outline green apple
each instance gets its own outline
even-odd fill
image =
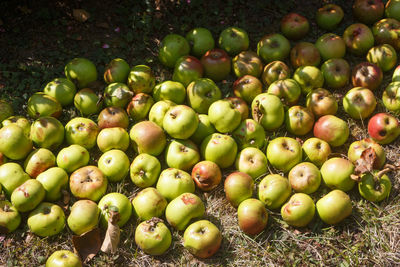
[[[277,80],[270,84],[267,91],[270,95],[271,94],[278,96],[282,101],[285,105],[291,106],[297,103],[301,95],[301,89],[300,85],[294,80],[289,78],[287,79],[283,79]]]
[[[133,67],[132,68],[128,76],[127,83],[129,87],[135,94],[142,93],[150,94],[152,92],[155,85],[155,77],[150,67],[146,65],[137,65]]]
[[[269,86],[274,82],[278,80],[281,80],[290,78],[290,70],[289,68],[284,62],[280,61],[273,61],[268,64],[264,67],[261,79],[264,85]]]
[[[337,147],[343,145],[347,140],[349,136],[349,128],[347,122],[335,116],[331,115],[326,115],[319,118],[314,125],[313,133],[315,137],[319,138],[329,143],[330,146]]]
[[[399,16],[400,8],[400,4],[398,0],[390,0],[386,3],[385,10],[385,15],[389,18],[393,18],[400,21],[400,14]]]
[[[258,187],[258,198],[270,209],[276,209],[280,207],[284,204],[291,194],[291,188],[288,179],[277,174],[271,174],[264,177],[261,181]]]
[[[374,37],[372,33],[370,28],[364,24],[360,23],[356,23],[347,27],[343,33],[343,39],[346,45],[346,50],[353,54],[357,56],[361,56],[366,54],[369,49],[374,46]]]
[[[99,129],[109,128],[116,127],[120,127],[126,129],[128,128],[129,124],[129,119],[128,115],[125,110],[119,107],[106,107],[99,113],[98,118],[98,123]]]
[[[296,140],[292,138],[288,137],[278,137],[269,142],[266,152],[267,157],[268,161],[273,167],[286,173],[290,171],[290,169],[302,161],[302,151],[300,143]]]
[[[220,183],[222,179],[222,174],[220,169],[218,165],[214,162],[205,160],[206,161],[201,161],[199,162],[193,167],[191,175],[197,187],[203,191],[210,191],[217,187]]]
[[[399,18],[395,19],[395,18],[388,17],[380,20],[375,23],[372,27],[372,31],[375,41],[376,44],[387,44],[392,45],[394,49],[398,51],[400,48],[399,38],[398,31],[400,28],[400,23]],[[396,3],[400,1],[396,0]]]
[[[129,64],[123,59],[119,58],[115,58],[109,62],[105,68],[103,78],[104,76],[104,80],[107,84],[118,83],[126,83],[127,81],[130,70]]]
[[[377,102],[373,92],[369,89],[361,87],[355,87],[347,92],[343,99],[343,107],[346,113],[348,113],[352,118],[357,119],[364,119],[368,117],[372,114],[375,109]]]
[[[316,206],[318,214],[322,221],[328,224],[336,224],[342,221],[347,217],[351,215],[352,211],[352,204],[349,196],[344,192],[337,189],[330,192],[326,195],[317,201]]]
[[[164,126],[163,125],[163,120],[165,115],[170,107],[175,106],[175,103],[171,101],[167,100],[161,100],[152,105],[148,115],[149,119],[149,121],[153,122],[159,126],[160,127]]]
[[[260,77],[263,71],[263,65],[262,60],[258,57],[257,53],[247,50],[249,51],[243,51],[241,52],[232,59],[232,68],[235,74],[238,78],[242,77],[246,75],[250,75],[254,77]]]
[[[267,225],[268,221],[268,214],[266,209],[264,203],[257,199],[253,198],[248,199],[244,200],[239,204],[237,212],[238,222],[240,229],[247,234],[252,235],[256,235],[263,231]]]
[[[291,49],[290,56],[291,63],[294,68],[297,68],[301,66],[314,66],[318,67],[319,66],[321,61],[321,57],[319,51],[313,43],[307,42],[299,42]]]
[[[265,130],[269,131],[273,131],[277,129],[281,126],[284,121],[284,109],[283,105],[281,101],[277,96],[265,93],[262,93],[254,98],[251,105],[252,115],[253,119],[262,125]]]
[[[195,111],[191,107],[184,105],[177,105],[170,108],[165,115],[163,121],[163,127],[166,132],[173,138],[182,139],[188,139],[196,130],[198,126],[198,118]]]
[[[301,106],[293,106],[289,108],[285,114],[285,122],[286,128],[291,134],[302,136],[300,135],[305,135],[313,129],[314,121],[314,115],[311,110],[305,107]]]
[[[110,219],[111,212],[118,212],[119,216],[117,223],[118,227],[123,227],[127,223],[131,216],[132,212],[132,205],[128,198],[124,195],[120,193],[115,192],[104,195],[100,200],[98,204],[100,211],[100,224],[103,228],[107,228],[107,224]]]
[[[189,171],[200,159],[200,154],[198,149],[196,145],[190,140],[186,140],[172,139],[165,149],[165,161],[170,168],[175,168],[180,169],[184,171]]]
[[[135,231],[135,244],[139,247],[147,254],[155,256],[164,254],[170,246],[172,241],[172,236],[170,231],[161,219],[153,217],[152,219],[142,222],[138,225]]]
[[[21,222],[21,216],[17,209],[8,201],[6,200],[0,200],[0,231],[2,234],[5,233],[10,233],[16,230],[20,224]]]
[[[312,163],[308,162],[303,162],[298,164],[292,168],[288,175],[289,182],[294,191],[300,193],[311,194],[317,191],[321,183],[321,175],[320,171],[317,166]]]
[[[130,144],[130,140],[128,132],[124,129],[120,127],[111,127],[113,128],[108,128],[102,129],[99,133],[97,137],[97,145],[101,152],[105,153],[106,152],[112,149],[118,149],[123,151],[127,150]]]
[[[236,169],[240,172],[250,175],[254,180],[267,172],[267,158],[263,152],[260,149],[252,147],[247,147],[240,151],[237,156],[235,164]]]
[[[43,90],[44,93],[55,98],[62,106],[67,106],[73,103],[74,96],[76,93],[76,87],[74,83],[69,80],[65,78],[56,78],[51,81],[52,82],[47,83],[44,89]]]
[[[85,147],[78,145],[74,144],[60,150],[57,156],[57,166],[63,168],[66,172],[71,173],[77,169],[79,168],[87,165],[89,161],[90,157],[89,153]]]
[[[324,162],[328,159],[328,157],[331,153],[331,149],[329,144],[325,141],[321,139],[314,137],[308,139],[303,143],[302,148],[303,152],[304,160],[309,161],[316,165],[317,167],[321,167]]]
[[[380,67],[383,72],[386,72],[394,68],[397,64],[397,55],[396,51],[391,45],[387,44],[383,44],[378,46],[373,47],[369,50],[366,59],[371,63],[373,63]]]
[[[344,14],[343,9],[339,6],[335,4],[327,4],[320,8],[319,8],[316,14],[316,21],[318,26],[323,29],[327,30],[331,30],[335,29],[342,20],[344,16]]]
[[[382,96],[382,100],[385,107],[388,110],[396,113],[400,113],[400,81],[397,81],[390,83],[385,89]],[[396,68],[399,69],[400,71],[400,68]]]
[[[132,142],[132,146],[137,153],[146,153],[151,155],[156,156],[160,155],[164,149],[166,145],[166,136],[162,128],[155,123],[150,121],[143,121],[137,123],[131,128],[130,133],[130,138]]]
[[[186,94],[186,89],[183,84],[178,81],[165,81],[155,86],[153,92],[153,97],[156,102],[163,100],[168,100],[173,102],[174,103],[179,104],[183,104],[185,100]]]
[[[281,211],[281,215],[284,221],[290,225],[296,227],[304,227],[310,223],[313,218],[315,214],[315,206],[314,202],[311,197],[306,194],[302,193],[297,193],[292,195],[287,203],[282,206]]]
[[[233,137],[237,143],[240,150],[249,147],[253,147],[257,148],[262,149],[265,143],[266,135],[263,127],[259,123],[251,119],[247,119],[242,121],[238,127],[231,133]]]
[[[139,192],[132,201],[133,209],[136,216],[140,221],[148,220],[154,217],[162,217],[167,206],[167,201],[156,189],[152,187],[148,187]]]
[[[306,17],[303,16],[297,13],[292,12],[287,14],[281,19],[280,26],[281,32],[288,38],[292,40],[297,40],[301,39],[306,36],[309,31],[310,27],[310,25]]]
[[[324,62],[325,61],[326,61],[333,58],[343,58],[346,52],[346,47],[344,42],[342,38],[339,36],[333,33],[326,33],[319,37],[315,43],[315,46],[318,50]]]
[[[263,88],[262,84],[260,80],[254,76],[249,75],[246,75],[242,76],[234,82],[233,87],[233,91],[236,97],[242,98],[242,99],[248,103],[251,103],[253,100],[257,95],[262,93]]]
[[[25,172],[30,176],[30,177],[35,178],[41,173],[51,167],[55,166],[56,158],[53,153],[49,150],[44,148],[40,148],[32,151],[25,160],[24,165]]]
[[[366,173],[362,175],[361,180],[358,185],[359,192],[362,197],[372,202],[380,202],[389,197],[392,188],[392,184],[389,178],[386,174],[378,178],[377,173],[379,171],[374,171],[371,173]]]
[[[60,121],[52,117],[43,117],[38,119],[32,124],[30,132],[30,136],[33,142],[36,147],[46,148],[52,150],[56,149],[63,143],[64,139],[64,127]]]
[[[32,149],[32,142],[30,138],[25,134],[23,129],[15,124],[11,124],[4,127],[0,129],[0,152],[8,158],[15,160],[21,160],[25,158],[29,154]]]
[[[61,115],[62,111],[62,107],[60,103],[53,97],[42,92],[38,92],[34,94],[28,99],[27,106],[27,112],[30,117],[34,119],[35,119],[46,116],[51,116],[57,118]]]
[[[137,186],[141,188],[145,188],[151,186],[155,184],[159,176],[161,169],[161,165],[158,159],[151,155],[145,153],[141,153],[133,160],[130,169],[130,176],[133,183]]]
[[[224,183],[224,187],[225,195],[227,199],[233,207],[238,207],[241,202],[252,197],[253,194],[254,184],[253,178],[249,175],[245,173],[241,172],[233,172],[227,176]]]
[[[229,100],[224,99],[222,100],[218,100],[212,103],[209,108],[208,113],[210,122],[213,124],[217,131],[223,133],[227,133],[233,131],[240,124],[241,120],[241,115],[239,111],[235,108]]]
[[[127,107],[127,112],[130,117],[136,122],[142,120],[144,120],[147,116],[154,102],[153,98],[149,95],[145,93],[138,93],[132,98]]]
[[[208,78],[199,78],[188,85],[187,90],[187,103],[198,113],[203,114],[207,113],[210,105],[214,102],[220,99],[222,94],[219,88],[214,81]]]
[[[362,154],[366,149],[371,148],[374,150],[376,158],[373,164],[373,168],[376,169],[382,169],[385,163],[386,159],[385,151],[384,151],[383,147],[370,138],[366,138],[361,140],[355,141],[351,144],[348,150],[348,159],[354,164],[360,158]]]
[[[180,195],[184,193],[194,193],[195,189],[195,185],[192,178],[190,174],[182,170],[174,168],[169,168],[162,171],[158,179],[157,183],[156,188],[165,199],[169,202],[171,201]]]
[[[84,88],[77,92],[77,93],[74,98],[74,106],[79,110],[82,115],[86,116],[99,113],[102,108],[103,104],[103,100],[96,92],[91,89],[88,88]]]
[[[349,177],[353,174],[355,167],[351,161],[341,158],[335,157],[331,158],[324,163],[320,169],[323,181],[329,188],[334,189],[339,189],[346,192],[351,190],[355,186],[355,181]]]
[[[215,134],[210,135],[203,140],[201,146],[201,154],[204,159],[215,163],[221,168],[227,168],[234,164],[237,152],[237,144],[231,136],[217,133],[213,133]]]
[[[99,129],[96,123],[90,119],[81,117],[77,117],[70,120],[65,126],[65,138],[68,145],[75,144],[80,145],[87,149],[93,148],[96,144],[97,136],[99,132]]]
[[[46,263],[46,267],[82,267],[82,263],[78,255],[77,255],[70,251],[66,250],[58,250],[51,254],[51,256],[47,259]]]
[[[98,167],[106,177],[109,182],[119,182],[125,179],[129,172],[130,166],[130,162],[128,156],[122,151],[117,149],[113,149],[104,153],[98,160]]]
[[[184,86],[182,87],[187,87],[191,82],[199,78],[203,77],[204,68],[200,60],[195,57],[186,55],[188,56],[183,56],[178,59],[175,65],[173,74],[172,79],[177,82],[179,82]],[[184,102],[183,100],[181,101],[176,103],[180,104]]]
[[[165,215],[168,222],[171,226],[180,231],[184,230],[189,223],[192,219],[202,217],[205,212],[205,208],[204,204],[200,198],[196,195],[192,193],[183,193],[171,201],[166,208]]]
[[[79,199],[88,199],[94,201],[98,201],[105,193],[107,189],[108,184],[108,180],[100,170],[100,169],[95,166],[91,166],[89,165],[76,170],[71,174],[69,184],[70,190],[73,196]]]
[[[28,174],[24,172],[23,168],[17,163],[12,162],[8,162],[0,166],[0,183],[2,186],[2,188],[8,198],[9,198],[14,190],[25,182],[30,178]],[[9,178],[12,177],[12,179]]]
[[[4,127],[8,125],[13,124],[14,124],[22,128],[26,136],[30,137],[31,127],[31,122],[26,118],[22,116],[11,116],[4,120],[0,125],[0,127],[2,123],[3,128]]]
[[[212,123],[210,122],[209,117],[207,114],[198,114],[199,123],[197,128],[193,135],[189,138],[198,145],[200,145],[205,138],[210,135],[216,132],[216,130]]]
[[[70,229],[77,235],[81,235],[97,227],[99,222],[100,214],[100,210],[98,206],[94,201],[88,200],[78,200],[72,205],[70,213],[67,219],[67,223]]]
[[[318,88],[313,90],[309,93],[308,94],[306,98],[306,107],[310,109],[314,114],[316,117],[320,117],[326,115],[334,115],[337,113],[338,107],[338,101],[333,94],[329,91],[323,88]]]
[[[211,32],[208,29],[200,27],[198,27],[189,31],[186,35],[186,39],[188,42],[190,46],[191,50],[191,54],[199,58],[203,55],[209,50],[213,49],[215,44],[214,39]]]
[[[263,59],[265,63],[269,63],[276,60],[283,61],[289,55],[290,51],[290,43],[287,38],[282,35],[278,33],[273,33],[275,34],[270,34],[265,36],[258,42],[257,47],[257,54]]]
[[[36,208],[43,200],[45,196],[45,190],[41,183],[35,179],[28,179],[23,183],[15,189],[11,195],[11,202],[14,207],[20,212],[25,212],[30,211]]]
[[[37,208],[30,212],[27,222],[27,224],[31,232],[41,237],[53,236],[59,233],[64,229],[65,225],[65,215],[61,207],[55,204],[50,203],[46,202],[42,202]]]
[[[57,201],[61,198],[62,194],[62,190],[66,189],[68,185],[68,179],[69,179],[68,175],[64,169],[57,167],[52,167],[41,173],[35,178],[41,183],[45,190],[45,200],[51,202]]]
[[[12,106],[10,103],[4,100],[0,99],[0,123],[4,121],[6,119],[13,115],[14,113]]]
[[[247,32],[243,29],[236,27],[229,27],[225,29],[220,33],[220,34],[218,42],[219,43],[219,47],[225,50],[230,56],[234,56],[238,54],[243,51],[248,50],[249,46],[249,38]]]
[[[190,48],[188,41],[182,36],[177,34],[168,34],[161,41],[158,53],[158,58],[163,65],[170,68],[173,68],[177,60],[182,56],[189,54]]]
[[[322,87],[324,83],[324,77],[322,73],[317,67],[313,66],[301,66],[296,69],[296,70],[293,76],[293,78],[300,86],[303,94],[307,95],[310,92],[314,89]]]
[[[97,80],[97,71],[95,65],[89,60],[85,58],[75,58],[68,62],[64,69],[65,75],[67,79],[71,81],[79,88],[85,88],[91,83]]]
[[[104,90],[104,104],[108,107],[116,107],[125,108],[130,101],[133,96],[133,92],[131,92],[129,88],[126,84],[120,82],[116,82],[108,85]]]
[[[346,60],[341,58],[333,58],[324,62],[321,67],[321,70],[324,77],[325,84],[327,87],[334,88],[339,88],[343,87],[349,82],[350,74],[350,66]]]

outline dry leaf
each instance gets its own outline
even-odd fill
[[[86,10],[82,9],[74,9],[73,12],[73,16],[77,21],[82,22],[86,22],[90,17],[90,12],[89,14]]]
[[[373,170],[373,166],[376,160],[376,154],[373,148],[370,147],[363,151],[360,157],[355,163],[355,169],[354,173],[357,175],[360,175],[365,173],[370,172]]]
[[[108,227],[105,236],[105,238],[101,247],[101,251],[105,252],[106,253],[113,253],[117,252],[118,245],[120,240],[120,229],[117,223],[119,222],[120,216],[119,212],[117,211],[109,210],[110,216],[108,222]]]
[[[101,243],[100,230],[99,228],[96,228],[79,236],[75,235],[73,235],[72,239],[74,247],[75,253],[79,255],[81,259],[85,264],[89,262],[99,251],[101,247]]]

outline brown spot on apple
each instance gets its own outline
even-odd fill
[[[184,194],[181,198],[183,202],[185,205],[189,205],[192,204],[192,205],[196,204],[196,199],[188,194]]]

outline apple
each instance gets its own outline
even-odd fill
[[[72,232],[77,235],[81,235],[97,227],[99,222],[100,214],[100,210],[97,204],[90,200],[78,200],[72,205],[70,213],[67,219],[67,223]]]
[[[248,118],[249,116],[249,107],[247,103],[241,98],[234,96],[232,97],[227,97],[226,100],[228,100],[234,108],[235,110],[239,111],[239,112],[241,116],[241,120],[244,120]]]
[[[368,132],[371,138],[376,142],[380,144],[388,144],[394,141],[400,134],[400,124],[399,120],[395,117],[389,114],[385,113],[378,113],[371,118],[368,123]]]
[[[113,149],[104,153],[98,160],[98,167],[106,177],[109,182],[119,182],[125,179],[129,172],[130,162],[128,156],[122,151],[117,149]]]
[[[79,168],[87,165],[89,161],[90,157],[89,153],[85,147],[78,145],[74,144],[60,150],[56,158],[57,166],[64,169],[66,172],[71,173]]]
[[[347,123],[343,120],[333,115],[324,115],[318,119],[314,125],[313,133],[315,137],[319,138],[327,142],[330,146],[337,147],[343,145],[347,140],[349,136],[349,127]]]
[[[156,189],[152,187],[148,187],[139,192],[132,201],[133,209],[135,214],[140,221],[145,221],[150,219],[154,217],[161,217],[164,213],[167,206],[167,201]]]
[[[368,24],[372,24],[382,18],[385,10],[382,0],[355,0],[352,8],[353,14],[357,20],[363,23]]]
[[[192,170],[191,176],[198,188],[199,188],[203,191],[210,191],[215,188],[220,184],[222,177],[221,171],[217,164],[211,161],[202,161],[195,164]]]
[[[31,152],[27,157],[24,162],[24,167],[25,171],[30,177],[35,178],[41,173],[49,168],[54,166],[55,164],[56,159],[53,153],[49,150],[44,148],[39,148],[41,149],[36,149]]]
[[[347,217],[351,215],[352,211],[352,204],[349,196],[345,192],[336,189],[330,192],[323,197],[317,201],[316,206],[318,214],[322,221],[328,224],[336,224],[342,221]]]
[[[52,150],[56,149],[63,143],[64,139],[64,127],[60,121],[52,117],[42,117],[33,122],[30,128],[30,136],[32,140],[35,147],[42,148],[46,148]]]
[[[322,73],[317,67],[313,66],[302,66],[298,68],[297,68],[293,76],[293,78],[300,86],[302,90],[302,93],[306,95],[314,89],[322,87],[324,83],[324,77]]]
[[[261,79],[264,85],[269,86],[274,82],[278,80],[281,80],[290,78],[290,70],[289,68],[284,62],[280,61],[273,61],[269,63],[264,67]]]
[[[317,191],[321,183],[321,174],[317,166],[312,163],[308,162],[303,162],[298,164],[292,168],[288,175],[289,182],[294,191],[300,193],[311,194]]]
[[[156,102],[151,108],[148,115],[149,119],[149,121],[153,122],[162,128],[163,120],[165,115],[169,108],[176,105],[174,102],[167,100],[163,100]]]
[[[131,216],[132,212],[132,205],[128,198],[124,195],[120,193],[115,192],[104,195],[100,200],[98,204],[100,211],[100,224],[103,228],[107,228],[107,224],[112,216],[111,212],[118,212],[119,216],[117,223],[118,227],[123,227],[127,223]]]
[[[253,178],[249,175],[245,173],[241,172],[233,172],[227,176],[224,183],[224,187],[225,195],[227,199],[233,207],[238,207],[241,202],[252,197],[253,194],[254,184]]]
[[[127,83],[128,87],[136,94],[142,93],[149,94],[151,93],[155,85],[155,77],[150,67],[146,65],[137,65],[133,67],[132,68],[128,76]]]
[[[319,37],[315,43],[315,46],[318,50],[323,60],[323,61],[327,61],[328,59],[337,58],[343,58],[346,52],[346,46],[342,38],[339,36],[333,33],[326,33]]]
[[[383,93],[382,98],[383,103],[386,109],[393,112],[398,113],[400,112],[400,83],[398,80],[397,82],[393,82],[388,85]]]
[[[321,56],[319,52],[319,51],[314,44],[307,42],[299,42],[291,49],[290,56],[291,61],[293,68],[297,68],[301,66],[319,66],[319,65],[321,61]]]
[[[32,149],[32,142],[30,138],[26,136],[23,129],[15,124],[11,124],[4,127],[0,129],[0,152],[8,158],[14,160],[21,160],[25,158],[29,154]]]
[[[214,39],[211,32],[207,29],[202,27],[198,27],[189,31],[186,35],[186,40],[187,40],[189,44],[191,49],[191,53],[195,56],[199,58],[204,55],[207,51],[213,49],[215,44]]]
[[[105,153],[105,152],[110,150],[113,149],[119,149],[123,151],[127,150],[130,144],[129,134],[128,134],[126,130],[120,127],[114,127],[112,128],[108,128],[102,129],[99,133],[97,137],[97,145],[101,152]]]
[[[282,35],[278,33],[272,33],[274,34],[265,35],[257,44],[257,52],[258,56],[262,58],[265,63],[269,63],[273,61],[282,61],[287,58],[290,52],[290,42]]]
[[[32,210],[36,208],[43,200],[45,196],[45,192],[44,188],[40,182],[35,179],[28,179],[14,190],[11,195],[11,202],[14,207],[20,212],[27,212]]]
[[[372,33],[370,29],[364,24],[360,23],[356,23],[351,25],[346,28],[343,34],[343,39],[349,52],[357,56],[361,56],[366,54],[370,48],[372,48],[374,44],[374,38]]]
[[[61,207],[55,204],[47,202],[43,202],[37,206],[37,208],[30,212],[27,222],[27,224],[31,232],[41,237],[53,236],[59,233],[64,229],[65,225],[65,215]]]
[[[234,107],[230,101],[226,99],[221,99],[223,100],[218,100],[212,103],[209,108],[208,113],[210,122],[213,124],[217,131],[221,133],[225,133],[232,132],[240,124],[241,120],[241,115],[239,111]]]
[[[348,63],[345,59],[339,58],[334,58],[328,60],[323,63],[321,67],[321,71],[323,75],[326,87],[335,88],[333,89],[344,87],[349,82],[350,74],[351,71]]]
[[[89,165],[78,169],[73,172],[70,177],[69,185],[72,195],[79,199],[88,199],[97,202],[105,193],[107,189],[108,183],[107,179],[98,167]]]
[[[190,51],[190,47],[188,42],[183,36],[176,34],[167,34],[163,39],[160,44],[158,58],[163,65],[170,68],[174,67],[176,62],[181,56],[188,55]]]
[[[189,223],[192,219],[199,218],[203,216],[205,212],[205,208],[204,204],[200,198],[196,195],[192,193],[183,193],[171,201],[166,208],[165,216],[169,224],[176,229],[180,231],[184,230]]]
[[[339,189],[346,192],[351,190],[355,186],[355,181],[350,178],[351,174],[353,174],[355,167],[352,162],[348,160],[343,158],[334,157],[327,160],[322,166],[320,170],[324,182],[330,189]]]
[[[125,108],[133,96],[133,93],[132,93],[127,85],[123,83],[118,83],[114,82],[116,83],[110,83],[104,90],[104,102],[107,107],[116,107]]]
[[[74,98],[74,106],[80,111],[82,115],[86,116],[99,113],[102,107],[103,103],[101,96],[97,95],[93,90],[88,88],[83,88],[85,89],[82,89],[78,92],[77,93]]]
[[[91,83],[97,80],[97,71],[95,65],[89,60],[85,58],[75,58],[68,62],[65,67],[64,70],[66,78],[74,83],[76,87],[81,89],[87,87]]]
[[[400,81],[400,65],[398,65],[395,70],[392,77],[392,82]],[[3,120],[3,124],[4,126],[4,122]]]
[[[390,70],[396,66],[397,62],[397,55],[396,51],[391,45],[387,44],[383,44],[371,48],[368,52],[367,56],[367,60],[371,63],[373,63],[380,67],[383,72],[389,71]]]
[[[377,103],[374,95],[372,91],[366,88],[360,87],[355,87],[347,92],[343,99],[343,107],[346,113],[348,113],[352,118],[357,119],[364,119],[370,116],[375,109]]]
[[[144,120],[147,116],[154,102],[153,98],[149,95],[144,93],[138,93],[132,98],[127,107],[127,114],[136,122],[142,120]]]
[[[202,56],[201,61],[202,66],[203,64],[205,77],[209,78],[216,82],[225,79],[229,75],[231,68],[231,60],[228,54],[222,49],[215,48],[208,51]]]
[[[177,82],[180,82],[185,87],[186,87],[193,81],[199,78],[203,77],[204,68],[200,60],[195,57],[191,56],[182,56],[182,57],[178,59],[175,65],[173,74],[172,79]],[[182,101],[173,101],[179,104],[183,103],[184,99],[184,96]]]
[[[34,119],[35,119],[46,116],[51,116],[57,118],[61,115],[62,111],[62,107],[60,103],[53,97],[42,92],[37,92],[32,95],[28,100],[27,105],[27,112],[30,117]]]
[[[269,131],[273,131],[277,129],[281,126],[284,121],[284,111],[283,104],[277,96],[265,93],[262,93],[255,97],[251,105],[252,115],[253,119],[262,125],[265,130]]]
[[[283,17],[280,24],[280,28],[283,35],[289,39],[296,40],[300,39],[306,36],[309,31],[310,27],[308,20],[303,16],[299,14],[295,13],[289,13]]]
[[[0,166],[6,163],[7,162],[7,158],[3,155],[4,154],[0,152]]]
[[[186,89],[182,83],[173,81],[165,81],[155,86],[153,92],[153,97],[156,102],[163,100],[167,100],[177,104],[181,104],[185,101],[186,93]]]
[[[256,235],[263,231],[267,225],[268,221],[268,214],[266,209],[264,203],[257,199],[253,198],[248,199],[244,200],[239,204],[237,213],[239,226],[242,231],[249,235]]]
[[[375,64],[368,62],[363,62],[354,67],[354,68],[352,72],[352,83],[354,87],[363,87],[367,88],[371,90],[374,90],[378,88],[382,82],[383,78],[383,74],[381,68]]]
[[[107,84],[118,83],[126,83],[127,81],[130,70],[130,66],[129,65],[124,59],[118,58],[114,58],[107,64],[104,70],[104,80]]]
[[[285,105],[290,106],[291,106],[297,103],[300,97],[301,93],[301,88],[299,84],[294,80],[289,78],[285,79],[283,79],[277,80],[269,85],[267,92],[271,94],[278,96]]]
[[[166,132],[173,138],[182,139],[188,139],[196,130],[198,126],[198,118],[195,111],[191,107],[184,105],[177,105],[170,108],[165,115],[163,121],[163,127]]]
[[[381,146],[370,138],[366,138],[361,140],[355,141],[351,144],[348,150],[348,158],[351,162],[355,164],[356,161],[360,158],[362,154],[366,149],[371,148],[375,151],[376,158],[373,165],[374,169],[382,169],[386,160],[386,157],[385,152]]]
[[[217,100],[221,99],[221,92],[219,88],[215,83],[215,82],[210,79],[206,78],[201,78],[194,81],[188,85],[187,90],[187,103],[198,113],[202,114],[206,114],[210,105]]]
[[[388,176],[385,174],[379,178],[376,176],[379,171],[374,171],[371,173],[366,173],[361,176],[361,180],[358,185],[359,192],[362,197],[372,202],[380,202],[389,197],[392,188],[392,184]]]
[[[120,127],[126,129],[128,128],[129,124],[129,119],[128,115],[125,110],[119,107],[107,107],[101,111],[98,116],[98,126],[100,130],[105,128]]]
[[[295,227],[304,227],[308,225],[314,217],[315,213],[315,206],[314,202],[311,197],[306,194],[302,193],[297,193],[292,195],[288,202],[282,206],[281,211],[281,215],[284,221],[288,224]]]
[[[255,52],[251,51],[242,51],[232,59],[232,68],[235,74],[238,78],[242,77],[246,75],[250,75],[259,78],[263,70],[263,65],[262,61]]]
[[[99,129],[96,123],[90,119],[81,117],[75,117],[68,122],[65,126],[65,139],[68,145],[77,144],[82,146],[87,149],[93,148],[96,144],[97,136],[99,132]]]
[[[82,267],[82,263],[79,257],[74,253],[70,251],[66,250],[58,250],[51,254],[49,258],[47,259],[46,263],[46,267]]]
[[[252,147],[247,147],[240,151],[237,156],[235,163],[235,166],[238,171],[245,173],[249,175],[254,179],[255,179],[266,173],[267,173],[267,158],[263,152],[260,149]]]
[[[292,134],[301,136],[306,134],[312,130],[314,123],[314,115],[311,110],[305,107],[299,106],[293,106],[289,108],[285,114],[285,121],[286,129]]]
[[[309,161],[316,165],[317,167],[321,167],[324,162],[328,159],[328,157],[331,153],[331,149],[329,144],[325,141],[321,139],[314,137],[308,139],[303,143],[302,148],[304,159],[304,160]]]
[[[200,220],[189,225],[185,231],[183,236],[184,242],[183,244],[186,249],[195,256],[199,258],[208,258],[215,254],[219,250],[222,240],[222,235],[218,228],[214,224],[209,221],[205,220]]]
[[[251,103],[252,101],[257,95],[262,93],[263,88],[262,84],[259,79],[253,76],[249,75],[245,75],[237,79],[233,84],[233,91],[235,95],[236,96],[240,98],[241,98],[248,103]]]
[[[0,125],[0,129],[2,124],[3,128],[4,127],[11,124],[14,124],[22,128],[26,136],[30,137],[31,126],[31,122],[26,118],[22,116],[11,116],[4,120]]]
[[[237,144],[231,136],[223,134],[215,133],[208,136],[202,141],[201,148],[201,154],[204,159],[208,161],[211,161],[215,163],[221,168],[227,168],[234,164],[237,152]]]
[[[174,168],[169,168],[162,171],[158,179],[157,183],[156,188],[165,199],[169,202],[171,201],[180,195],[184,193],[194,193],[195,189],[195,185],[193,180],[190,174],[182,170]]]
[[[264,177],[261,181],[258,187],[258,198],[270,209],[277,209],[284,204],[291,194],[291,188],[288,179],[277,174],[271,174]]]
[[[150,154],[142,153],[135,157],[130,166],[130,176],[133,183],[137,186],[141,188],[145,188],[153,185],[157,182],[161,169],[161,165],[158,159]]]
[[[196,143],[194,144],[201,145],[202,141],[208,136],[216,132],[215,128],[212,124],[209,119],[209,116],[205,114],[198,114],[199,123],[197,128],[193,135],[189,138]]]
[[[147,254],[155,256],[164,254],[170,246],[172,241],[172,236],[170,231],[161,219],[153,217],[152,219],[142,222],[138,225],[135,231],[135,242],[137,246],[141,249]]]
[[[180,169],[185,171],[189,171],[200,159],[200,154],[198,149],[196,145],[190,140],[186,140],[172,139],[165,149],[165,161],[168,167]]]
[[[73,103],[74,96],[76,93],[76,87],[74,83],[69,80],[65,78],[56,78],[51,81],[47,83],[43,90],[44,93],[54,98],[63,106],[67,106]]]
[[[344,16],[344,14],[343,9],[339,6],[335,4],[327,4],[317,10],[316,15],[316,21],[318,26],[323,29],[327,30],[331,30],[335,29],[342,20]]]
[[[5,234],[10,233],[16,230],[19,226],[21,222],[21,216],[17,209],[8,201],[6,200],[0,200],[0,231],[2,234],[7,233]]]
[[[232,136],[235,140],[238,145],[239,149],[241,150],[247,147],[253,147],[257,148],[262,149],[265,143],[266,135],[263,127],[259,123],[252,119],[247,119],[242,121],[238,127],[232,132]]]
[[[376,22],[373,26],[372,28],[372,32],[374,36],[376,44],[388,44],[392,46],[398,51],[400,48],[400,41],[399,43],[400,38],[398,34],[398,32],[400,29],[400,23],[397,19],[391,18],[387,18]]]
[[[45,200],[51,202],[56,201],[60,199],[62,195],[62,190],[65,190],[67,188],[69,176],[64,169],[57,167],[52,167],[43,172],[39,174],[36,178],[42,185],[45,190]]]
[[[24,172],[23,168],[17,163],[12,162],[8,162],[0,166],[0,183],[5,194],[5,195],[9,198],[14,190],[25,182],[30,179],[30,178],[28,174]],[[12,177],[12,179],[9,178]]]
[[[130,133],[130,138],[132,142],[132,146],[137,153],[147,153],[151,155],[156,156],[160,155],[164,149],[166,144],[166,136],[162,128],[153,122],[149,121],[143,121],[137,123],[131,128]]]
[[[267,157],[268,161],[273,167],[282,171],[286,173],[290,171],[290,169],[302,161],[302,151],[300,143],[296,140],[292,138],[288,137],[277,137],[269,142],[266,152]]]
[[[4,100],[0,99],[0,123],[4,121],[6,119],[13,115],[14,113],[12,106],[10,103]]]
[[[386,17],[391,18],[393,18],[399,21],[400,21],[400,14],[399,16],[400,5],[398,0],[389,0],[386,4],[385,9],[385,13]]]
[[[325,115],[335,115],[338,109],[338,104],[336,99],[328,90],[321,88],[319,88],[312,91],[307,95],[306,102],[306,106],[313,112],[316,117],[321,117]]]
[[[238,27],[228,27],[221,32],[218,41],[219,47],[225,50],[230,56],[234,56],[238,54],[243,51],[248,50],[249,46],[249,38],[247,33],[245,30]]]

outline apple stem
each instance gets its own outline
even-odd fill
[[[386,164],[383,169],[376,174],[376,177],[380,179],[382,176],[389,172],[393,171],[400,170],[400,166],[390,165],[392,164]]]
[[[4,205],[3,209],[5,212],[9,212],[10,210],[10,206],[6,204],[7,205]]]

